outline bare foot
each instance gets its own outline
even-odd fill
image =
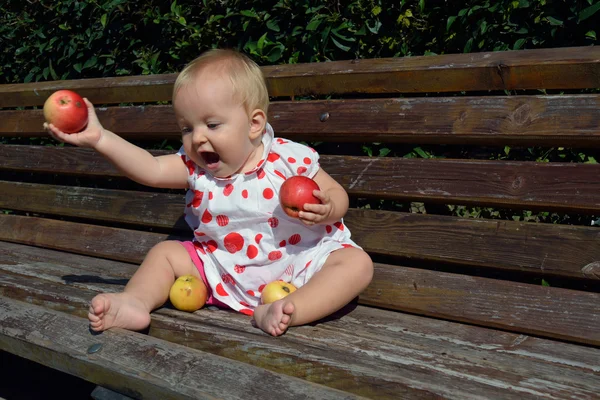
[[[293,303],[284,299],[282,299],[272,303],[258,306],[255,310],[253,315],[256,325],[265,332],[275,336],[282,335],[287,329],[291,321],[291,317],[295,309],[295,307]]]
[[[99,294],[93,298],[89,310],[88,317],[91,329],[95,331],[103,331],[112,327],[118,327],[131,330],[141,330],[150,325],[150,315],[145,305],[137,298],[127,293],[123,292],[121,293]]]

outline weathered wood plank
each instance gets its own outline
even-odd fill
[[[178,399],[211,399],[224,397],[234,399],[246,399],[250,397],[268,397],[275,391],[285,393],[287,398],[300,399],[347,399],[358,398],[353,395],[269,371],[162,340],[118,329],[107,331],[100,335],[90,335],[87,320],[0,296],[0,345],[1,349],[71,374],[135,398]],[[87,354],[87,349],[94,344],[102,345],[101,351],[91,354]]]
[[[514,330],[527,334],[536,335],[600,346],[600,294],[566,289],[546,287],[528,284],[411,268],[376,264],[374,281],[360,296],[361,304],[385,307],[413,313],[509,330]]]
[[[361,294],[359,302],[363,304],[480,325],[547,337],[600,346],[600,313],[596,305],[600,303],[600,294],[510,282],[389,265],[376,264],[375,276],[370,286]],[[65,266],[61,263],[40,261],[27,263],[17,261],[16,265],[0,266],[4,272],[35,276],[88,289],[112,292],[121,290],[126,282],[125,278],[112,279],[110,271],[102,271],[102,275],[78,277],[78,267]]]
[[[110,222],[125,223],[189,231],[189,227],[183,218],[183,212],[185,205],[185,191],[178,194],[88,188],[0,181],[0,193],[10,193],[10,196],[0,196],[0,208],[74,217]]]
[[[594,46],[511,51],[397,58],[370,59],[272,66],[262,67],[271,97],[316,94],[445,92],[483,90],[600,88],[600,50]],[[20,84],[0,85],[0,108],[41,105],[52,92],[61,89],[74,90],[100,104],[130,102],[169,101],[176,74],[105,78]]]
[[[504,269],[513,271],[532,272],[546,275],[567,276],[591,279],[600,279],[600,267],[597,262],[600,258],[600,231],[593,227],[586,227],[548,224],[520,223],[509,221],[459,218],[444,216],[415,214],[357,209],[350,209],[345,220],[351,231],[354,240],[371,253],[406,257],[428,261],[441,261],[447,263]]]
[[[381,142],[440,143],[503,145],[507,144],[549,146],[556,145],[571,146],[600,146],[600,133],[597,128],[600,123],[600,95],[451,97],[275,102],[270,106],[269,119],[278,136],[298,141],[307,140],[342,142]],[[171,106],[141,106],[137,107],[111,107],[98,109],[98,116],[104,127],[128,139],[178,139],[182,136]],[[21,137],[47,135],[42,128],[43,120],[42,110],[23,110],[19,111],[0,111],[0,135]],[[320,117],[325,114],[329,115],[325,121]]]
[[[461,265],[534,273],[547,276],[561,276],[595,280],[600,279],[600,271],[597,262],[600,258],[600,233],[597,228],[564,225],[521,223],[510,221],[459,218],[453,217],[358,209],[349,209],[345,221],[352,233],[354,240],[370,253]],[[11,241],[131,262],[140,262],[151,246],[167,238],[190,241],[191,233],[184,230],[170,235],[117,229],[109,227],[11,215],[0,215],[0,240]],[[180,214],[175,206],[158,208],[150,202],[137,205],[147,217],[162,214],[161,220],[167,222],[164,227],[179,225]],[[126,214],[123,207],[120,222],[147,223],[136,215]],[[83,217],[96,218],[93,202],[88,202],[91,212],[81,212]],[[134,202],[136,192],[132,192],[129,202]]]
[[[164,308],[154,312],[150,334],[210,352],[295,375],[311,372],[305,378],[319,382],[330,381],[333,374],[338,380],[326,384],[355,388],[362,383],[363,394],[378,398],[389,389],[388,395],[395,390],[394,385],[401,382],[409,387],[425,385],[428,390],[443,390],[439,394],[449,397],[464,398],[464,391],[492,396],[489,387],[469,388],[471,382],[483,383],[498,388],[512,388],[517,395],[540,395],[554,389],[552,383],[562,383],[562,390],[551,393],[561,398],[575,388],[576,396],[588,397],[600,383],[595,377],[599,370],[596,361],[599,350],[590,349],[523,336],[396,313],[359,307],[343,317],[313,326],[293,328],[285,336],[274,341],[256,333],[245,316],[229,312],[200,311],[192,315]],[[0,287],[16,287],[29,293],[27,299],[13,291],[9,296],[30,301],[39,292],[54,293],[52,302],[45,300],[46,307],[65,309],[60,303],[62,289],[54,284],[62,279],[57,275],[53,283],[34,285],[27,279],[15,277],[8,271]],[[15,251],[9,255],[0,251],[0,269],[18,267],[6,263],[19,252],[19,246],[7,245]],[[33,274],[34,262],[29,269],[29,264],[19,264],[22,273],[37,279]],[[59,260],[60,254],[43,250],[45,259]],[[106,265],[106,274],[116,270],[112,262],[99,260]],[[74,261],[85,275],[88,261]],[[18,260],[25,262],[27,257],[37,258],[34,252],[25,253]],[[88,295],[82,290],[81,308],[85,309]],[[432,389],[429,384],[432,375],[440,388]],[[368,379],[384,380],[388,382],[383,387]],[[355,376],[349,380],[341,373],[340,368]],[[539,384],[531,385],[527,378],[534,375]],[[73,285],[99,285],[90,280],[90,283],[78,282]],[[360,362],[354,355],[357,350],[361,350]],[[402,392],[408,398],[414,398],[416,393],[408,391],[409,396]],[[264,357],[266,348],[271,357]],[[367,382],[373,392],[367,392]],[[76,301],[69,294],[70,302]]]
[[[507,207],[536,210],[599,214],[600,210],[600,183],[596,178],[600,173],[600,165],[571,163],[547,163],[475,160],[416,159],[344,156],[331,156],[323,155],[320,159],[321,166],[343,186],[351,196],[449,204]],[[0,170],[114,177],[122,176],[104,158],[89,149],[33,146],[0,145]],[[0,199],[6,204],[25,203],[14,199]],[[23,184],[22,189],[12,188],[18,193],[28,188],[33,190],[34,186]],[[156,155],[168,154],[166,151],[151,151]],[[77,189],[83,193],[87,189]],[[49,193],[54,193],[50,186]],[[67,196],[78,196],[74,193]]]

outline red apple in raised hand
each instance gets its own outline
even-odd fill
[[[312,194],[314,190],[320,190],[319,186],[313,179],[303,176],[294,176],[285,180],[281,187],[279,195],[281,207],[287,215],[293,218],[298,218],[299,212],[304,210],[304,205],[308,203],[311,204],[319,204],[322,202]]]
[[[43,110],[44,116],[47,122],[52,124],[65,133],[76,133],[82,131],[88,123],[88,109],[82,97],[78,94],[69,90],[59,90],[50,95],[44,104]]]

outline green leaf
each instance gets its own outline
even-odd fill
[[[370,22],[368,19],[366,22],[366,25],[370,32],[374,33],[372,34],[377,34],[382,25],[382,23],[378,20],[372,21],[374,23],[372,27],[369,23]]]
[[[82,64],[80,63],[76,63],[78,64],[74,64],[73,67],[77,72],[81,73],[82,68]]]
[[[383,157],[387,156],[390,152],[391,150],[388,148],[383,148],[379,149],[379,157]]]
[[[589,18],[590,17],[600,10],[600,1],[595,4],[582,10],[579,15],[579,21],[582,21]]]
[[[244,10],[240,11],[240,14],[244,16],[249,17],[258,18],[258,16],[255,10]]]
[[[322,18],[316,18],[312,20],[311,20],[307,26],[306,29],[310,31],[312,31],[316,30],[321,23],[322,22]]]
[[[542,286],[545,287],[550,287],[550,284],[544,279],[542,279],[541,282]]]
[[[447,24],[446,29],[448,32],[450,28],[456,19],[458,17],[454,16],[450,16],[447,21]]]
[[[258,39],[257,46],[258,50],[261,51],[262,51],[266,39],[267,33],[265,33]]]
[[[546,17],[546,18],[550,23],[551,25],[556,26],[561,26],[563,25],[563,21],[562,21],[550,16]]]
[[[103,27],[106,27],[107,19],[107,14],[103,14],[101,17],[100,21]]]
[[[526,40],[524,39],[518,39],[513,46],[513,50],[517,50],[522,48],[521,47],[525,44]]]
[[[347,52],[348,51],[350,50],[350,47],[344,45],[339,42],[332,36],[330,36],[331,39],[336,46],[342,50]]]
[[[424,158],[431,158],[431,155],[426,152],[419,147],[416,147],[412,150],[416,153],[421,157]]]
[[[95,56],[93,56],[85,62],[83,66],[83,69],[92,67],[96,65],[97,63],[97,57]]]
[[[373,11],[371,11],[374,16],[376,16],[380,14],[382,10],[383,9],[379,6],[375,6],[372,10]]]
[[[589,31],[586,33],[586,37],[590,38],[594,40],[598,39],[597,38],[596,33],[595,31]]]
[[[279,32],[280,32],[280,28],[277,20],[271,19],[272,20],[268,20],[266,24],[268,28],[274,31]]]
[[[464,49],[464,53],[468,53],[471,52],[473,42],[473,38],[470,38],[465,45]]]

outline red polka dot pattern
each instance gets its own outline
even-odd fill
[[[282,256],[282,252],[278,250],[274,251],[271,251],[268,255],[269,260],[274,261],[275,261],[281,258]]]
[[[225,290],[222,284],[223,283],[218,283],[216,289],[217,294],[224,297],[229,296],[229,295]]]
[[[211,222],[212,220],[212,216],[208,210],[205,210],[204,214],[203,212],[202,220],[201,218],[202,223],[207,224]]]
[[[219,215],[216,217],[217,223],[218,225],[222,227],[228,225],[229,221],[229,217],[228,217],[225,215]]]
[[[249,245],[247,249],[247,254],[248,258],[253,259],[258,255],[258,251],[257,247],[253,245]]]
[[[224,241],[224,245],[228,252],[233,254],[239,251],[241,251],[244,245],[244,240],[242,236],[236,232],[232,232],[225,236]]]
[[[268,200],[272,199],[274,195],[273,189],[267,188],[263,190],[263,197]]]
[[[301,236],[298,234],[294,234],[289,238],[289,242],[291,245],[295,245],[299,243],[301,240]]]

